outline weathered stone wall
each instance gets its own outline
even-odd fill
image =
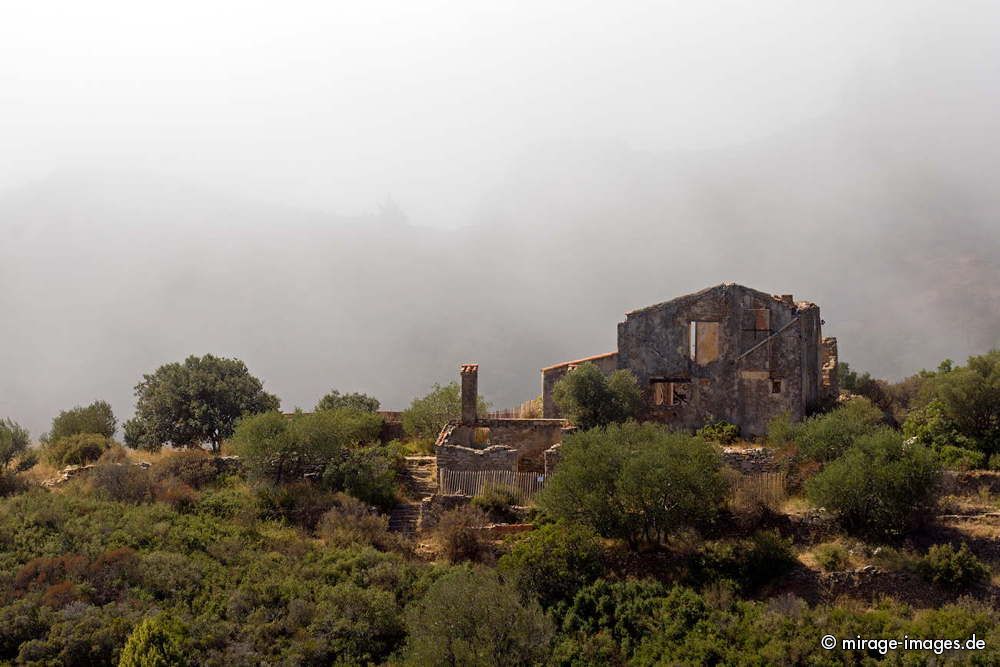
[[[544,468],[544,452],[562,439],[562,431],[566,424],[563,420],[539,419],[478,419],[474,425],[450,424],[443,429],[437,443],[438,467],[456,470],[505,469],[519,471],[533,471],[542,472]],[[498,448],[513,451],[513,459],[512,463],[494,452],[486,459],[482,458],[484,452],[491,452]],[[502,461],[505,465],[499,466],[491,465]],[[457,452],[446,448],[460,448]]]
[[[766,448],[748,448],[744,449],[724,448],[722,456],[723,460],[726,464],[744,474],[751,474],[767,472],[780,472],[780,465],[775,459],[772,451]]]
[[[763,435],[769,420],[785,411],[800,420],[810,402],[817,398],[820,378],[819,357],[820,322],[818,306],[806,302],[795,304],[790,296],[774,296],[734,284],[726,284],[628,313],[625,321],[618,325],[618,367],[632,371],[645,391],[651,395],[652,381],[676,381],[684,389],[683,401],[677,405],[654,405],[650,395],[648,418],[694,429],[713,419],[722,419],[739,425],[744,435]],[[691,358],[691,322],[718,322],[717,357],[699,363]]]
[[[838,398],[839,394],[839,381],[838,368],[839,358],[837,344],[837,339],[833,337],[827,337],[822,339],[821,344],[821,391],[825,399],[830,400],[834,400]]]
[[[518,451],[510,447],[500,445],[479,449],[457,445],[441,445],[436,448],[437,464],[438,469],[461,470],[509,470],[518,471]]]
[[[422,500],[420,504],[420,510],[419,527],[422,531],[434,528],[438,523],[442,514],[447,511],[466,506],[471,502],[471,496],[448,494],[450,495],[435,494]]]

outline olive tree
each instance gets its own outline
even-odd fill
[[[165,443],[178,447],[199,447],[207,443],[218,454],[223,441],[232,435],[237,421],[247,415],[277,410],[280,403],[277,397],[264,391],[261,381],[249,373],[245,364],[237,359],[220,358],[209,354],[202,357],[190,356],[183,362],[163,365],[151,374],[145,375],[135,389],[137,401],[135,418],[125,424],[125,441],[129,446],[155,450]]]
[[[593,363],[585,363],[565,375],[553,386],[553,397],[561,412],[577,427],[587,429],[635,418],[639,415],[643,404],[641,391],[634,374],[626,370],[619,370],[606,377]]]

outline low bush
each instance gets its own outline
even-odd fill
[[[111,445],[110,439],[102,434],[86,433],[80,433],[62,437],[52,441],[45,445],[43,449],[43,455],[49,463],[55,467],[60,468],[70,465],[83,465],[96,462]]]
[[[25,479],[12,471],[0,471],[0,498],[9,496],[25,492],[30,488],[30,483]]]
[[[833,460],[849,449],[859,437],[871,434],[884,426],[884,416],[882,411],[865,398],[855,397],[830,412],[812,417],[793,427],[791,436],[797,444],[800,455],[805,459],[824,462]]]
[[[981,452],[952,445],[944,445],[936,451],[937,457],[942,466],[946,469],[964,471],[982,468],[986,465],[986,456]]]
[[[844,546],[836,542],[828,542],[817,546],[812,552],[813,556],[822,569],[828,572],[839,571],[846,569],[850,562],[848,551]]]
[[[192,510],[197,505],[199,494],[194,488],[183,480],[176,477],[170,477],[156,482],[154,486],[154,496],[157,501],[166,503],[179,511],[184,512]]]
[[[439,520],[435,532],[444,554],[448,560],[454,563],[466,560],[479,561],[488,559],[491,554],[482,538],[480,528],[487,523],[487,517],[477,508],[466,506],[443,512]]]
[[[502,557],[498,563],[499,571],[521,591],[537,599],[545,609],[557,603],[571,600],[578,590],[601,576],[604,570],[601,547],[596,533],[584,527],[559,524],[549,524],[529,533],[515,543],[510,552]]]
[[[739,426],[728,422],[724,420],[716,420],[708,423],[704,426],[696,431],[696,435],[708,441],[723,445],[729,445],[734,443],[738,440],[740,433]]]
[[[159,481],[169,479],[176,479],[195,489],[199,489],[215,481],[219,475],[219,469],[215,461],[215,457],[205,450],[186,449],[176,451],[171,453],[152,465],[151,472],[154,480]]]
[[[402,465],[399,450],[382,446],[370,446],[346,451],[343,456],[328,463],[323,473],[323,483],[333,491],[344,491],[366,503],[376,506],[384,511],[388,511],[397,504],[397,474]]]
[[[524,604],[515,588],[501,581],[494,572],[455,568],[431,584],[422,598],[407,607],[405,616],[408,635],[406,650],[407,663],[415,665],[466,665],[472,667],[498,665],[530,665],[545,664],[553,631],[552,624],[535,602]]]
[[[321,516],[315,532],[329,545],[343,548],[347,548],[357,544],[368,544],[381,551],[407,551],[407,544],[398,534],[388,532],[388,518],[372,511],[370,507],[361,501],[346,494],[340,493],[334,497],[335,506]]]
[[[500,484],[485,484],[480,493],[473,497],[471,503],[492,518],[505,521],[512,517],[511,508],[519,503],[520,496],[517,490],[512,486]]]
[[[850,532],[877,537],[889,537],[903,533],[921,523],[932,511],[937,500],[941,471],[933,452],[926,447],[915,443],[905,445],[899,432],[886,428],[873,434],[860,437],[847,453],[829,464],[806,484],[806,492],[810,501],[833,512],[842,526]]]
[[[152,497],[153,485],[148,471],[139,466],[130,464],[102,463],[92,469],[87,479],[87,486],[91,492],[107,499],[124,502],[138,503],[147,501]]]
[[[257,501],[261,518],[283,521],[312,531],[322,516],[334,506],[337,494],[311,482],[303,481],[290,484],[273,485],[265,484],[259,487],[256,492]]]
[[[700,553],[695,556],[692,569],[695,581],[703,585],[725,580],[731,581],[744,591],[753,591],[790,571],[797,562],[790,540],[784,539],[775,531],[760,531],[746,539],[711,541],[705,543]]]
[[[969,551],[966,544],[962,544],[957,550],[950,544],[939,544],[931,547],[926,555],[917,562],[916,567],[919,574],[926,580],[935,584],[947,587],[963,589],[972,587],[988,580],[991,573],[989,567]]]
[[[1000,453],[990,455],[987,464],[988,469],[994,471],[1000,471]]]

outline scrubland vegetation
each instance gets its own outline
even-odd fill
[[[433,533],[414,541],[389,531],[386,513],[405,493],[399,482],[405,455],[459,410],[455,387],[436,387],[403,415],[409,441],[382,443],[377,399],[332,391],[311,414],[284,414],[240,361],[193,357],[145,376],[137,389],[140,407],[124,428],[126,448],[115,441],[117,419],[102,401],[60,412],[38,449],[14,420],[0,423],[0,663],[45,665],[330,665],[400,664],[433,665],[876,664],[922,664],[933,659],[982,664],[1000,661],[996,576],[1000,560],[994,516],[1000,504],[991,471],[954,472],[955,468],[988,468],[1000,449],[1000,352],[889,384],[843,369],[846,388],[858,394],[798,424],[775,419],[765,442],[788,477],[791,497],[783,501],[746,492],[734,501],[734,473],[723,461],[719,444],[740,445],[732,428],[718,422],[693,435],[633,421],[632,385],[624,375],[605,383],[582,372],[574,382],[611,406],[588,405],[585,391],[563,388],[588,426],[564,438],[561,465],[530,508],[517,508],[514,490],[489,486],[468,505],[443,513]],[[841,637],[983,638],[986,650],[935,655],[929,652],[826,651],[818,642],[825,633]],[[72,464],[93,466],[52,490],[38,487],[36,471]],[[486,522],[515,520],[533,522],[534,530],[495,537],[481,528]]]

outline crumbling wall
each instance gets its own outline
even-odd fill
[[[458,445],[441,445],[436,448],[437,466],[438,470],[446,469],[453,470],[518,470],[518,451],[508,446],[498,445],[479,449]]]
[[[631,312],[618,327],[618,367],[633,371],[647,396],[648,418],[687,428],[696,428],[713,419],[722,419],[738,425],[744,435],[762,435],[770,418],[788,411],[794,420],[802,418],[809,402],[817,396],[820,378],[819,345],[820,327],[819,308],[809,302],[795,303],[791,295],[774,296],[735,284],[725,284]],[[658,386],[671,385],[667,401]],[[710,354],[700,352],[698,336],[707,346]]]
[[[834,400],[838,398],[839,394],[839,382],[838,365],[839,361],[837,345],[837,339],[833,337],[827,337],[822,339],[821,346],[821,392],[824,397],[829,400]]]

